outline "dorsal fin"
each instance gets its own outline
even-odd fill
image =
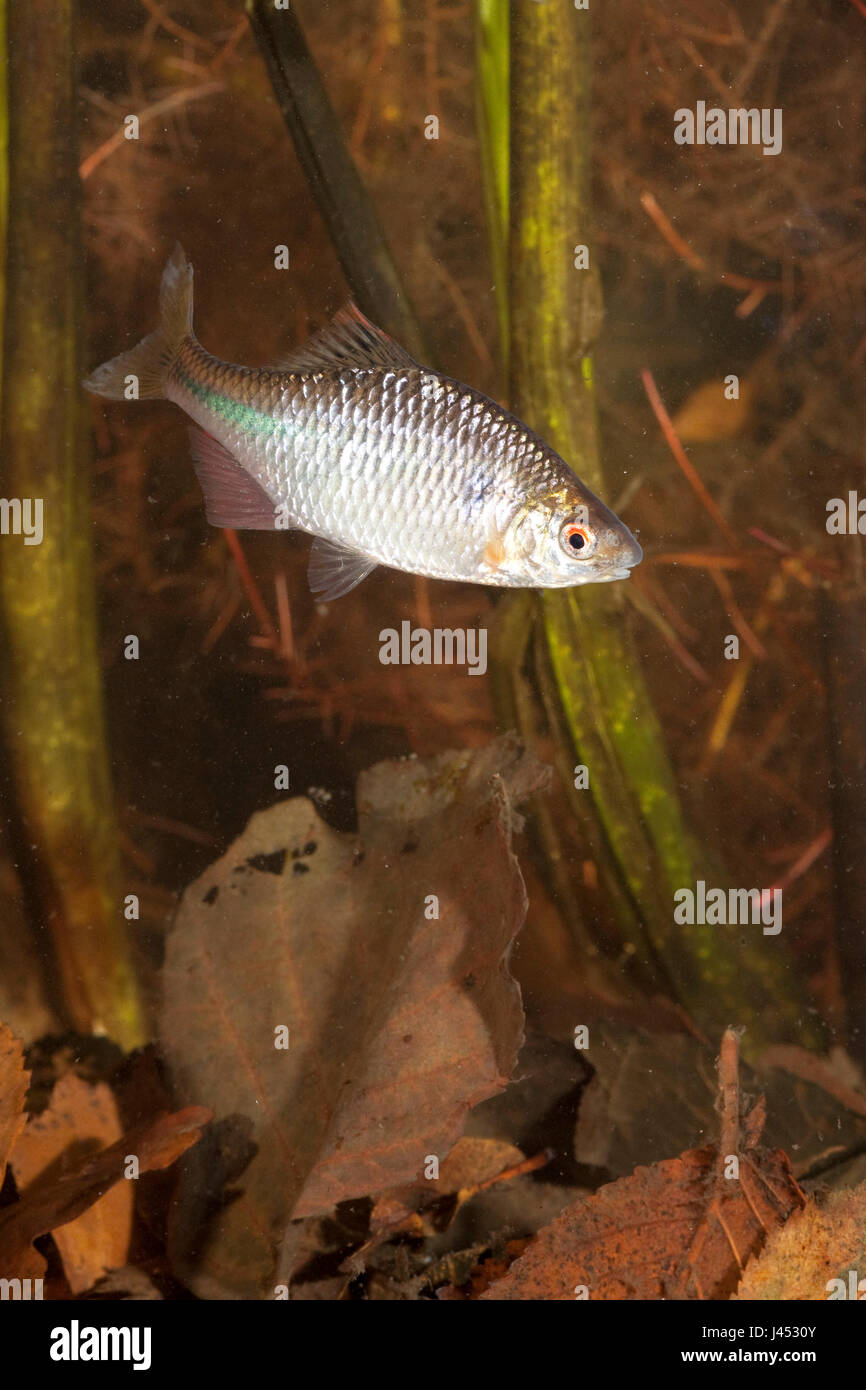
[[[420,366],[408,353],[363,315],[354,303],[350,302],[341,308],[328,324],[291,353],[268,364],[270,370],[304,374],[343,368],[366,368],[373,367],[400,370]]]

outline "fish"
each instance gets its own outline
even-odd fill
[[[418,363],[351,303],[289,356],[262,368],[232,365],[206,352],[193,333],[193,269],[179,243],[166,264],[159,291],[159,327],[131,349],[98,366],[83,384],[90,392],[112,400],[168,398],[191,418],[190,447],[209,522],[217,528],[299,530],[314,536],[307,574],[313,594],[327,603],[349,592],[378,566],[438,579],[512,588],[558,588],[625,579],[642,557],[641,546],[629,530],[536,433],[482,392]]]

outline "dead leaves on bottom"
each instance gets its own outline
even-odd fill
[[[833,1192],[823,1201],[803,1194],[784,1151],[760,1145],[766,1110],[763,1096],[742,1111],[736,1036],[729,1030],[722,1043],[718,1092],[719,1141],[636,1170],[575,1201],[533,1225],[534,1236],[496,1227],[500,1233],[475,1246],[453,1239],[461,1214],[495,1190],[516,1192],[551,1158],[548,1150],[526,1159],[520,1149],[499,1139],[466,1136],[444,1158],[436,1173],[380,1194],[376,1202],[345,1204],[335,1214],[293,1221],[282,1248],[291,1299],[441,1300],[817,1300],[866,1298],[866,1194],[866,1184]],[[211,1113],[199,1107],[161,1116],[122,1135],[115,1094],[104,1083],[90,1084],[70,1073],[56,1081],[48,1108],[24,1123],[23,1099],[28,1078],[19,1045],[0,1026],[0,1095],[5,1097],[0,1165],[9,1167],[20,1195],[0,1208],[0,1277],[12,1281],[42,1278],[47,1260],[33,1242],[51,1232],[69,1292],[88,1298],[153,1299],[162,1296],[145,1269],[129,1265],[132,1223],[131,1155],[140,1173],[169,1166],[196,1142]]]
[[[321,1216],[342,1203],[413,1183],[429,1158],[444,1159],[460,1137],[470,1108],[508,1086],[524,1034],[520,991],[507,966],[510,950],[526,914],[526,894],[512,843],[517,804],[547,783],[549,773],[510,737],[479,750],[376,764],[358,779],[359,833],[335,832],[306,798],[292,798],[256,815],[223,857],[186,891],[167,945],[161,1039],[178,1097],[210,1105],[219,1120],[246,1124],[253,1151],[230,1203],[218,1203],[189,1230],[177,1224],[170,1242],[171,1264],[200,1297],[269,1298],[285,1277],[287,1230],[292,1219]],[[180,1205],[190,1205],[214,1168],[203,1149],[183,1165]]]
[[[866,1298],[866,1278],[859,1278],[866,1270],[866,1183],[856,1187],[833,1192],[821,1206],[812,1201],[769,1237],[765,1248],[750,1264],[736,1294],[740,1300],[784,1300],[815,1301]]]
[[[866,1185],[833,1196],[824,1208],[802,1193],[784,1151],[762,1149],[759,1142],[766,1114],[763,1096],[742,1116],[739,1087],[738,1034],[729,1028],[724,1035],[719,1060],[720,1142],[644,1168],[601,1188],[595,1195],[572,1205],[538,1234],[517,1260],[479,1296],[488,1300],[534,1299],[663,1300],[749,1298],[827,1298],[839,1266],[856,1269],[865,1256],[863,1230],[866,1223]]]
[[[600,1189],[593,1197],[574,1204],[540,1233],[514,1265],[481,1296],[486,1299],[603,1300],[726,1299],[734,1292],[748,1260],[762,1245],[768,1232],[777,1229],[806,1201],[792,1175],[785,1154],[757,1150],[740,1158],[738,1180],[727,1179],[719,1173],[716,1147],[707,1146],[643,1169]]]
[[[11,1166],[20,1194],[19,1199],[0,1209],[0,1278],[13,1281],[43,1278],[47,1260],[33,1245],[38,1238],[53,1233],[71,1292],[81,1292],[100,1280],[112,1266],[124,1265],[131,1232],[133,1184],[123,1181],[169,1165],[200,1139],[201,1127],[211,1119],[211,1111],[193,1105],[174,1114],[162,1114],[122,1135],[113,1096],[107,1086],[90,1086],[71,1074],[57,1081],[47,1110],[26,1122],[24,1104],[29,1080],[20,1043],[4,1025],[0,1025],[0,1172]]]

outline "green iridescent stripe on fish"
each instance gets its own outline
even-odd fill
[[[195,398],[201,402],[220,419],[234,423],[242,428],[261,435],[272,433],[286,433],[286,424],[229,396],[214,390],[181,370],[177,374],[179,384]]]

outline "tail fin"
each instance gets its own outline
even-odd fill
[[[160,326],[130,350],[117,356],[98,367],[84,383],[86,389],[110,399],[159,398],[165,396],[165,385],[169,369],[183,341],[192,333],[193,271],[181,246],[177,242],[163,273],[159,297]]]

